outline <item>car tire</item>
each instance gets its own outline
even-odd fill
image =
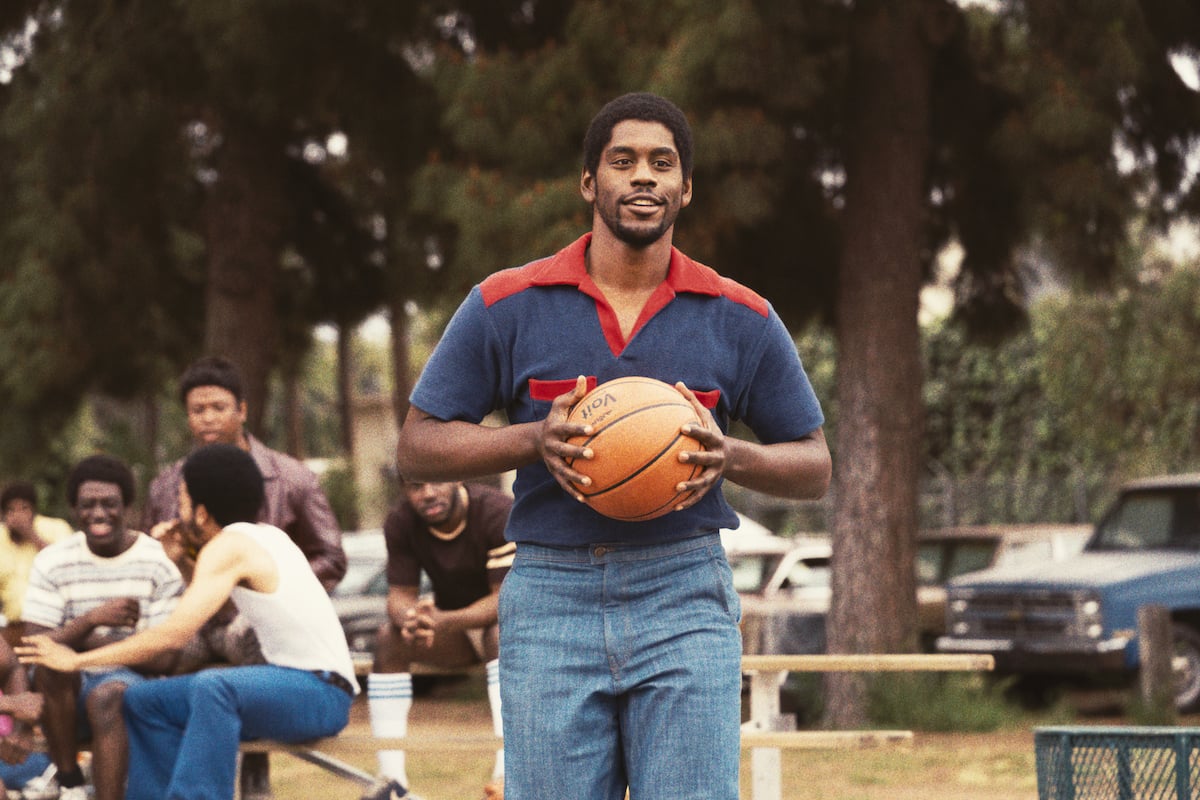
[[[1180,713],[1190,713],[1200,710],[1200,632],[1189,626],[1176,623],[1172,625],[1172,634],[1175,659],[1182,659],[1183,667],[1176,676],[1174,697],[1176,710]]]

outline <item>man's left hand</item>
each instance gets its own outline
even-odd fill
[[[26,726],[20,729],[16,730],[8,736],[0,738],[0,760],[10,764],[22,764],[34,750],[32,735]]]
[[[41,666],[60,672],[73,672],[78,670],[78,654],[71,649],[52,640],[48,635],[36,635],[24,637],[21,644],[15,647],[14,650],[22,664]]]
[[[699,465],[702,471],[693,479],[680,483],[678,488],[680,492],[689,491],[693,493],[677,506],[677,510],[689,507],[700,501],[724,473],[726,461],[725,437],[711,413],[685,384],[679,382],[674,386],[690,403],[703,424],[688,423],[681,428],[681,433],[697,440],[705,448],[700,451],[687,451],[680,453],[680,460],[686,463]]]

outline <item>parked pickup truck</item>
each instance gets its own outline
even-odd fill
[[[1200,710],[1200,473],[1138,480],[1123,486],[1113,506],[1097,525],[1089,541],[1078,555],[1063,561],[1000,567],[973,573],[950,582],[947,604],[946,634],[936,640],[941,652],[993,654],[997,673],[1070,677],[1133,677],[1139,666],[1137,615],[1139,607],[1149,604],[1165,606],[1171,613],[1176,673],[1175,705],[1180,712]]]

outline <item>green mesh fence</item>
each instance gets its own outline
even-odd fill
[[[1035,745],[1039,800],[1200,800],[1200,728],[1144,727],[1059,727],[1035,729]]]

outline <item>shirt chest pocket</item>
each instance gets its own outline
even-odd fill
[[[536,419],[543,419],[548,415],[554,399],[563,394],[571,392],[575,388],[576,379],[547,380],[530,378],[529,383],[529,392]],[[701,404],[711,411],[716,409],[721,397],[720,390],[699,390],[691,389]],[[587,376],[587,391],[594,389],[598,384],[596,376]]]
[[[537,379],[531,378],[528,382],[530,399],[534,412],[534,419],[543,419],[548,416],[554,399],[573,390],[576,383],[576,378],[553,380]],[[589,392],[596,387],[598,379],[594,376],[586,376],[587,388]]]

